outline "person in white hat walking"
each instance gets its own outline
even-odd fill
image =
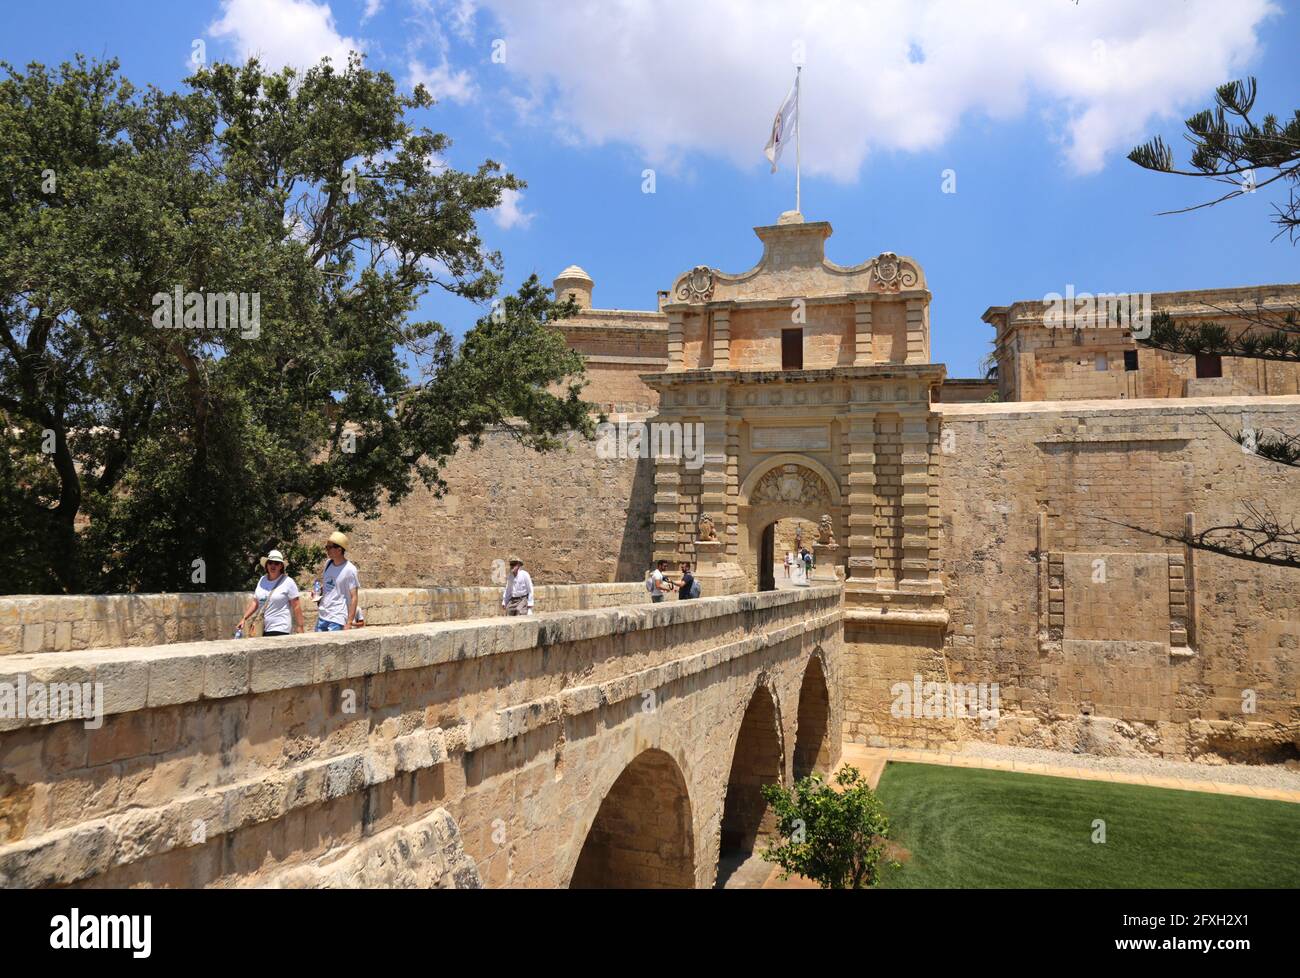
[[[293,632],[302,633],[304,629],[299,590],[295,582],[286,573],[287,561],[279,549],[272,549],[260,562],[265,572],[258,583],[243,616],[238,623],[236,634],[242,635],[251,617],[260,612],[263,623],[263,636],[287,635]]]
[[[320,632],[350,629],[356,626],[359,589],[359,581],[355,565],[345,556],[349,538],[341,532],[335,531],[328,539],[325,548],[330,559],[326,564],[318,581],[320,592],[317,596],[318,604],[316,631]]]
[[[529,574],[523,567],[523,562],[519,557],[511,556],[508,561],[510,569],[502,596],[501,606],[509,616],[532,615],[534,603],[533,585]]]

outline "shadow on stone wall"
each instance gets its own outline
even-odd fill
[[[652,458],[642,458],[637,460],[619,551],[615,581],[622,582],[644,579],[653,556],[654,504],[654,463]]]

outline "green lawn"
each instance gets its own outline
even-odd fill
[[[912,853],[899,870],[884,869],[882,885],[889,887],[1215,887],[1300,888],[1300,805],[1269,800],[947,766],[889,763],[877,789],[890,817],[892,837]],[[1105,820],[1105,843],[1093,842],[1094,819]]]

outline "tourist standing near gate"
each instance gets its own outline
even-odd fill
[[[502,597],[502,607],[509,616],[531,615],[533,611],[534,601],[533,585],[530,574],[524,569],[522,559],[511,556],[508,561],[510,569]]]
[[[359,581],[355,565],[345,556],[349,538],[341,532],[336,531],[329,536],[325,549],[330,558],[323,569],[321,576],[313,585],[313,593],[318,602],[316,632],[350,629],[355,626],[359,592]]]
[[[264,636],[280,636],[304,631],[299,589],[294,581],[286,574],[287,561],[278,549],[272,549],[260,562],[266,573],[258,582],[254,594],[237,626],[236,637],[243,637],[251,617],[259,613],[262,619]]]
[[[668,560],[659,560],[647,581],[647,589],[650,593],[652,602],[658,603],[664,600],[666,593],[673,591],[676,586],[666,576],[668,565]]]
[[[682,576],[679,586],[679,600],[694,599],[700,597],[700,587],[698,582],[691,571],[691,564],[684,561],[681,565]]]

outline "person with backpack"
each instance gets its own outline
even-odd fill
[[[293,632],[302,633],[304,629],[299,590],[295,582],[286,573],[287,561],[278,549],[272,549],[260,562],[266,573],[260,579],[245,611],[237,626],[236,637],[242,637],[251,620],[260,615],[263,625],[263,636],[283,636]]]
[[[341,532],[336,531],[329,536],[325,549],[330,558],[325,565],[319,578],[313,583],[313,593],[318,603],[316,632],[337,631],[356,627],[359,590],[359,581],[355,565],[346,556],[348,537]]]
[[[681,565],[682,576],[679,586],[679,600],[695,599],[700,597],[701,591],[699,582],[691,572],[691,564],[684,561]]]

